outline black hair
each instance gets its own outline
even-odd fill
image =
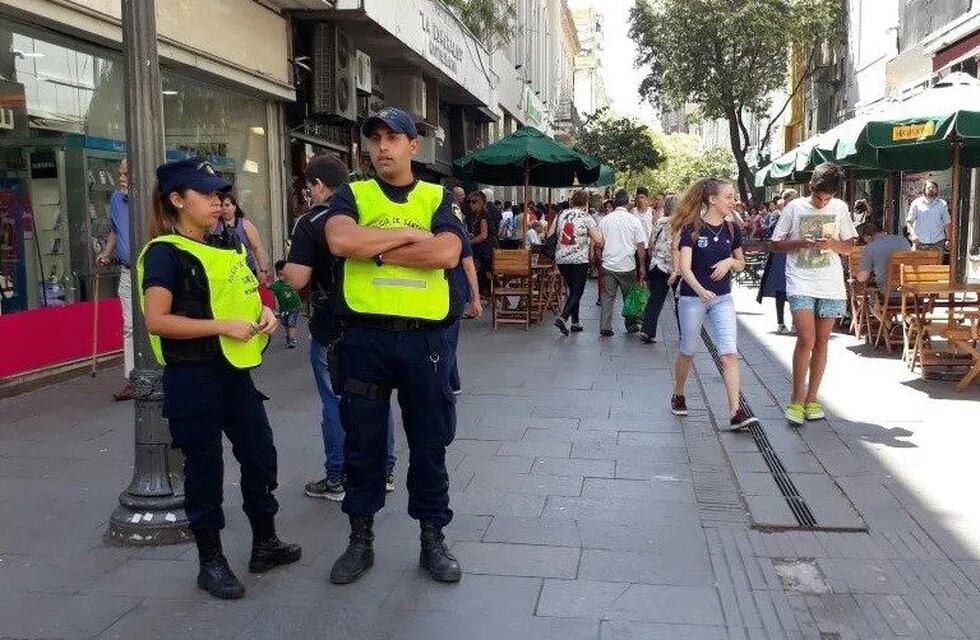
[[[282,271],[286,264],[286,260],[279,260],[275,262],[274,268],[277,273]]]
[[[629,203],[630,199],[629,194],[625,189],[620,189],[616,191],[613,199],[613,203],[614,207],[626,207]]]
[[[235,208],[235,218],[244,218],[244,212],[240,206],[236,198],[230,193],[226,193],[222,193],[219,197],[222,204],[227,201],[231,201]]]
[[[811,191],[828,194],[835,195],[839,192],[843,179],[843,172],[840,166],[829,162],[824,162],[817,166],[814,170],[809,184]]]
[[[637,197],[642,196],[649,196],[649,192],[647,188],[648,187],[641,186],[636,189],[636,195]]]
[[[856,229],[860,237],[866,237],[873,236],[882,231],[882,229],[877,222],[869,220],[860,225]]]
[[[342,162],[330,156],[320,155],[313,158],[308,162],[304,170],[304,178],[307,182],[312,184],[318,180],[325,186],[334,189],[348,182],[348,169]]]

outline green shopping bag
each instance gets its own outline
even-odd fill
[[[649,290],[637,284],[631,284],[628,289],[625,298],[622,311],[622,316],[627,319],[632,320],[638,320],[642,319],[649,297]]]

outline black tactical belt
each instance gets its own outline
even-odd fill
[[[345,319],[344,325],[348,327],[362,327],[378,329],[388,331],[403,331],[426,330],[438,327],[437,323],[417,319],[401,318],[384,318],[366,317],[364,318],[353,318]]]

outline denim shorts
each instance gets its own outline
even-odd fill
[[[286,328],[293,328],[298,325],[299,311],[280,311],[277,313],[281,325]]]
[[[791,311],[814,311],[815,317],[823,319],[838,318],[843,316],[845,311],[845,300],[838,299],[818,298],[802,295],[792,295],[787,298]]]
[[[678,317],[680,328],[680,352],[688,356],[694,356],[702,327],[706,320],[709,333],[715,344],[719,355],[731,355],[737,353],[737,323],[734,302],[730,294],[715,297],[709,304],[694,296],[681,296],[678,301]]]

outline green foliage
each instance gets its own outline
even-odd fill
[[[678,133],[655,136],[655,144],[663,158],[663,162],[654,169],[629,172],[618,176],[617,182],[631,190],[639,186],[647,186],[653,193],[670,192],[680,194],[699,178],[708,177],[732,178],[735,173],[735,167],[731,153],[726,149],[712,149],[706,152],[701,149],[697,138],[689,134]]]
[[[442,0],[446,5],[458,15],[460,19],[483,43],[488,49],[492,51],[511,41],[516,32],[517,20],[517,8],[512,0]]]
[[[728,119],[731,125],[731,145],[739,170],[739,179],[744,191],[750,185],[744,153],[749,144],[743,118],[748,112],[764,116],[770,111],[772,93],[786,88],[791,47],[795,46],[810,59],[824,41],[839,42],[844,10],[842,0],[638,0],[631,11],[629,36],[638,44],[637,66],[649,66],[650,72],[640,85],[640,94],[664,108],[676,108],[690,101],[698,105],[704,117]]]
[[[645,125],[625,117],[614,117],[605,110],[601,110],[588,118],[579,137],[579,148],[615,168],[619,172],[636,172],[655,168],[662,160],[661,152],[654,143],[653,132]]]

